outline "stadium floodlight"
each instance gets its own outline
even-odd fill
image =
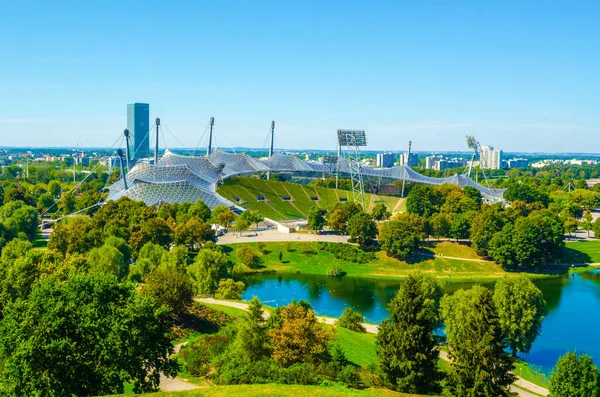
[[[364,130],[351,130],[337,129],[338,145],[341,147],[347,146],[352,147],[363,147],[367,145],[366,134]]]
[[[478,147],[478,143],[476,139],[472,136],[466,136],[466,140],[469,148],[473,149],[477,149]]]

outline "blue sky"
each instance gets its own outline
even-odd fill
[[[366,128],[371,149],[403,149],[411,139],[415,150],[465,150],[464,135],[473,134],[482,142],[510,151],[571,151],[600,152],[600,1],[233,1],[116,1],[3,2],[0,14],[0,145],[68,146],[110,146],[126,126],[126,103],[137,101],[150,103],[151,118],[158,116],[185,146],[195,146],[206,128],[210,115],[215,117],[216,145],[264,147],[271,120],[276,120],[276,147],[334,149],[337,128]],[[171,135],[166,135],[168,147],[182,146]]]

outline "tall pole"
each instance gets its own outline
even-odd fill
[[[124,135],[126,139],[126,156],[127,172],[131,171],[130,170],[130,144],[129,140],[130,134],[128,129],[125,129],[124,131]]]
[[[123,178],[125,190],[129,189],[128,188],[128,187],[125,170],[124,171],[123,153],[122,149],[118,149],[117,152],[120,162],[121,173]]]
[[[406,168],[404,168],[402,189],[401,195],[402,199],[404,197],[406,178]],[[405,164],[407,167],[410,160],[411,150],[412,141],[409,141],[408,153]]]
[[[155,166],[158,162],[158,156],[159,136],[159,132],[160,122],[160,118],[157,117],[155,121],[156,127],[156,139],[155,143],[154,160],[154,164]]]
[[[274,139],[275,121],[272,121],[271,125],[270,144],[268,158],[270,159],[273,155]],[[271,174],[270,170],[268,173],[267,171],[267,180],[270,180]]]
[[[214,121],[214,117],[211,117],[210,120],[210,126],[209,139],[207,147],[207,151],[206,155],[209,156],[211,155],[212,147],[212,140]]]

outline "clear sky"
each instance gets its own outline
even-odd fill
[[[151,118],[158,116],[185,146],[195,147],[206,128],[210,115],[215,117],[216,145],[264,147],[271,120],[276,120],[276,147],[334,149],[337,128],[365,128],[369,138],[369,149],[403,150],[411,139],[415,150],[465,150],[465,134],[474,134],[479,141],[509,151],[559,151],[600,152],[600,1],[569,0],[509,1],[352,1],[147,1],[3,1],[0,12],[0,145],[24,146],[110,146],[126,126],[126,103],[137,101],[150,103]],[[170,134],[166,135],[168,147],[182,146]]]

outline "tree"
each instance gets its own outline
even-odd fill
[[[478,254],[485,257],[490,256],[488,249],[490,243],[494,235],[502,229],[503,225],[503,219],[495,210],[485,210],[474,217],[470,231],[470,237],[473,247]]]
[[[384,223],[379,234],[379,241],[381,248],[385,250],[389,256],[396,257],[400,259],[405,259],[413,255],[419,247],[421,243],[421,239],[422,231],[409,219],[415,215],[400,214],[404,215],[395,220]]]
[[[450,231],[452,224],[453,220],[450,214],[440,212],[432,215],[429,220],[430,225],[431,229],[432,235],[437,238],[446,237],[450,237]]]
[[[332,332],[330,328],[321,327],[318,323],[313,310],[302,305],[293,303],[287,306],[281,307],[278,313],[278,317],[277,322],[269,334],[271,343],[273,350],[272,357],[283,365],[288,366],[299,362],[316,363],[327,352],[328,344],[332,337]]]
[[[437,212],[443,201],[443,196],[431,186],[423,184],[416,184],[411,187],[406,199],[406,207],[409,214],[414,214],[428,218],[436,212]]]
[[[465,186],[463,189],[465,196],[473,200],[476,204],[480,206],[483,202],[483,200],[482,195],[480,191],[474,187],[470,186]]]
[[[52,206],[54,205],[54,196],[49,193],[45,193],[45,194],[40,195],[37,200],[37,203],[36,208],[38,212],[42,213],[46,211]]]
[[[450,395],[458,397],[477,396],[511,396],[508,387],[513,381],[514,377],[510,372],[512,365],[512,358],[504,352],[504,345],[502,339],[502,331],[494,305],[492,292],[483,287],[477,285],[468,290],[459,290],[451,296],[446,295],[441,302],[441,312],[446,327],[447,343],[449,347],[449,355],[452,361],[447,376],[446,392]]]
[[[375,204],[371,212],[371,214],[375,220],[380,221],[382,221],[388,219],[391,215],[391,214],[388,210],[386,205],[382,202]]]
[[[238,217],[238,218],[234,224],[233,227],[235,231],[240,232],[247,230],[250,226],[251,222],[246,218]]]
[[[60,196],[61,192],[61,187],[57,180],[53,180],[48,183],[47,192],[53,196],[53,198],[57,198]]]
[[[565,231],[566,232],[570,235],[575,232],[578,228],[579,223],[576,218],[572,217],[565,217],[567,218],[563,218],[563,223]]]
[[[317,207],[316,207],[312,209],[311,209],[308,215],[308,227],[312,230],[321,230],[325,224],[325,218],[324,218],[321,210]]]
[[[159,245],[166,249],[170,248],[173,241],[173,232],[167,222],[160,218],[152,218],[147,220],[142,224],[140,229],[132,233],[129,242],[129,244],[136,255],[144,245],[149,242]]]
[[[128,246],[126,241],[122,238],[114,236],[110,236],[105,239],[104,244],[105,245],[111,246],[118,249],[123,255],[124,260],[125,264],[129,265],[131,261],[131,254],[132,256],[131,248]]]
[[[129,264],[125,263],[123,254],[115,247],[108,245],[104,245],[98,248],[94,248],[89,252],[87,257],[90,271],[105,275],[111,275],[119,279],[127,276],[129,269]]]
[[[221,252],[207,249],[203,249],[199,251],[193,264],[188,267],[188,272],[194,284],[195,289],[198,294],[213,294],[217,289],[219,280],[225,272],[225,267],[228,261],[228,256]]]
[[[330,229],[334,230],[339,233],[343,233],[346,231],[346,227],[345,218],[342,210],[338,208],[334,210],[330,213],[328,212],[327,224]]]
[[[583,230],[587,231],[587,234],[589,238],[590,233],[589,233],[593,228],[593,218],[591,213],[590,210],[586,210],[584,213],[583,217],[583,221],[581,222],[581,226]]]
[[[188,214],[193,217],[203,222],[207,222],[211,216],[211,211],[209,207],[202,201],[198,201],[191,205],[188,210]]]
[[[349,308],[345,308],[341,315],[335,324],[338,326],[357,332],[365,332],[366,330],[363,324],[365,322],[364,318],[360,313],[355,311],[348,307]]]
[[[403,279],[396,295],[389,304],[390,317],[382,322],[377,338],[377,353],[382,371],[394,389],[402,392],[424,394],[437,391],[440,374],[437,368],[437,362],[439,354],[435,337],[433,333],[441,324],[438,310],[442,291],[438,282],[430,276],[422,274],[410,274],[407,278]]]
[[[64,255],[78,253],[83,254],[95,247],[99,247],[102,242],[102,233],[88,216],[75,216],[66,219],[54,226],[54,230],[49,239],[48,248],[60,252]]]
[[[148,274],[158,267],[162,260],[163,255],[167,252],[162,246],[148,242],[140,249],[138,257],[134,264],[130,267],[129,278],[134,281],[143,281]]]
[[[258,228],[258,224],[264,220],[264,217],[257,211],[249,210],[245,210],[247,211],[242,212],[238,220],[238,223],[240,219],[245,220],[248,224],[249,225],[253,223],[257,226],[255,227]]]
[[[377,236],[378,230],[377,225],[370,215],[364,212],[358,212],[348,221],[347,230],[352,240],[354,240],[363,249],[371,245],[373,241]]]
[[[532,344],[541,331],[542,321],[548,312],[542,292],[527,278],[523,277],[516,277],[514,278],[505,278],[498,281],[495,286],[494,295],[494,303],[499,318],[499,322],[504,334],[504,339],[515,357],[517,352],[528,353]]]
[[[594,236],[596,239],[600,239],[600,218],[598,218],[594,223],[593,228]]]
[[[194,218],[192,218],[186,222],[177,225],[174,232],[174,240],[175,244],[186,246],[189,250],[195,250],[202,246],[206,241],[215,241],[215,234],[208,223],[202,222]]]
[[[176,317],[184,312],[187,306],[191,305],[193,301],[193,285],[188,275],[180,269],[176,267],[167,265],[161,265],[150,273],[146,279],[146,281],[142,288],[142,294],[153,298],[158,304],[166,306]]]
[[[548,195],[529,185],[522,183],[511,183],[508,187],[503,196],[505,200],[510,201],[520,200],[526,203],[530,203],[539,202],[546,206],[548,205],[549,199]]]
[[[236,250],[236,258],[242,263],[247,266],[251,268],[257,267],[260,263],[260,257],[252,247],[247,245],[240,245]]]
[[[551,397],[596,397],[600,396],[600,373],[594,364],[591,357],[586,355],[577,356],[577,353],[568,352],[558,360],[556,366],[553,370],[550,379],[550,385],[549,389]]]
[[[469,239],[469,232],[471,223],[467,217],[463,214],[456,214],[450,227],[450,237],[457,240],[462,239]]]
[[[227,207],[223,205],[218,205],[213,208],[211,216],[211,221],[213,224],[217,224],[225,227],[229,227],[233,221],[235,216],[233,212]]]
[[[234,350],[236,354],[249,363],[256,362],[269,355],[270,351],[268,331],[261,302],[255,295],[249,305],[247,311],[238,323],[236,338],[234,342]]]
[[[216,299],[221,299],[242,300],[242,294],[245,289],[245,284],[241,281],[235,282],[233,279],[230,278],[226,279],[221,279],[217,290],[214,295]]]
[[[18,299],[7,306],[4,311],[5,318],[0,322],[0,354],[4,361],[1,377],[6,391],[9,395],[84,396],[124,393],[124,383],[133,381],[135,393],[152,390],[158,386],[160,373],[175,377],[178,365],[175,360],[169,358],[173,351],[170,336],[172,324],[168,319],[167,309],[160,309],[151,299],[140,297],[131,284],[120,284],[116,279],[95,275],[74,275],[61,284],[50,277],[41,280],[39,286],[33,289],[27,300]]]

